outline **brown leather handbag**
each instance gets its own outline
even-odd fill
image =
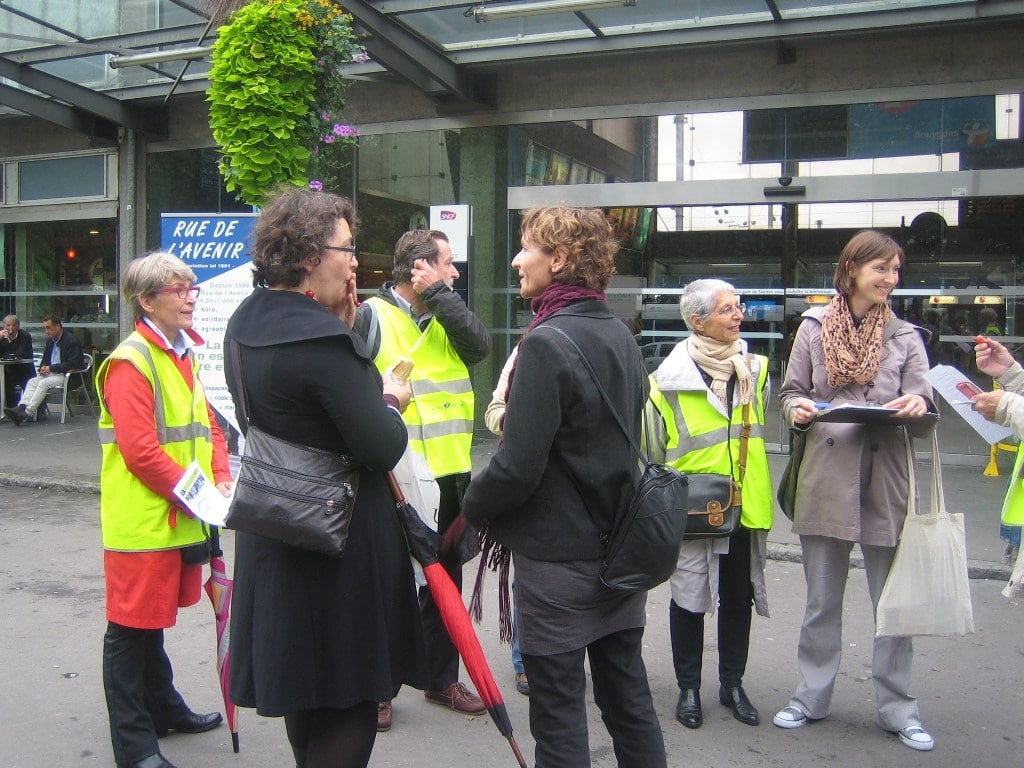
[[[736,531],[740,523],[742,500],[742,485],[746,469],[748,442],[751,429],[750,416],[750,402],[743,405],[743,423],[741,430],[738,480],[733,479],[732,474],[704,473],[687,474],[689,486],[685,540],[728,537]]]

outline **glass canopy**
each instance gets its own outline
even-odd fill
[[[354,17],[371,59],[347,68],[346,75],[440,83],[453,94],[431,92],[436,96],[471,97],[458,91],[458,78],[513,67],[517,60],[762,39],[778,39],[852,31],[987,20],[1024,13],[1024,3],[1005,0],[827,0],[479,0],[350,0],[339,3]],[[43,101],[56,101],[90,110],[99,108],[85,94],[98,92],[122,101],[206,90],[209,60],[207,49],[217,34],[211,8],[225,6],[225,0],[4,0],[0,5],[0,108],[6,113],[43,114]],[[168,52],[167,60],[129,66],[122,58],[150,52]]]

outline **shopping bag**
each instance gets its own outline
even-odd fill
[[[438,529],[438,512],[440,501],[440,489],[424,457],[416,451],[408,444],[405,452],[392,471],[409,505],[416,511],[423,522],[435,533]],[[411,558],[417,585],[425,586],[426,582],[421,566],[415,558]]]
[[[945,508],[937,438],[933,432],[933,475],[930,513],[916,515],[914,469],[908,437],[908,460],[911,481],[907,515],[893,562],[878,603],[876,614],[876,636],[943,636],[972,634],[974,627],[968,575],[963,514],[949,513]]]

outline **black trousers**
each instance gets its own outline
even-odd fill
[[[119,766],[139,761],[158,752],[157,732],[166,729],[189,713],[188,707],[173,685],[173,672],[164,648],[163,629],[139,629],[108,622],[103,644],[103,677],[114,757]]]
[[[459,655],[444,626],[439,612],[428,587],[424,586],[419,589],[420,612],[424,631],[430,680],[429,685],[430,690],[441,691],[458,681],[459,669]],[[461,511],[462,498],[470,477],[470,472],[436,478],[441,492],[438,513],[438,531],[442,536]],[[462,567],[457,554],[452,553],[447,557],[441,558],[440,562],[460,592],[462,591]]]
[[[727,687],[741,686],[747,663],[753,599],[753,586],[750,579],[750,530],[741,527],[732,535],[728,554],[719,556],[719,600],[718,623],[719,678],[721,684]],[[699,689],[701,683],[702,659],[704,644],[704,614],[691,612],[680,607],[674,601],[670,603],[670,632],[674,667],[679,689],[693,688]]]
[[[641,654],[643,628],[639,627],[610,634],[578,650],[547,656],[522,655],[530,685],[530,728],[536,743],[534,768],[586,768],[591,765],[587,721],[585,656],[589,657],[594,696],[612,740],[618,768],[664,768],[667,763],[662,731],[655,711],[645,666]]]

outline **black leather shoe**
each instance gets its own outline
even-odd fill
[[[157,737],[166,736],[169,730],[174,730],[180,733],[195,734],[208,731],[220,725],[223,720],[222,715],[218,712],[203,714],[189,712],[183,719],[173,722],[162,728],[157,728]]]
[[[175,768],[175,766],[167,760],[163,755],[158,752],[139,761],[127,764],[118,764],[118,768]]]
[[[695,729],[700,727],[703,722],[702,711],[699,693],[698,689],[683,689],[679,697],[676,710],[676,719],[688,728]]]
[[[719,692],[720,702],[725,706],[733,710],[734,718],[748,725],[755,726],[759,725],[759,714],[757,710],[752,704],[741,686],[731,687],[721,686]]]

